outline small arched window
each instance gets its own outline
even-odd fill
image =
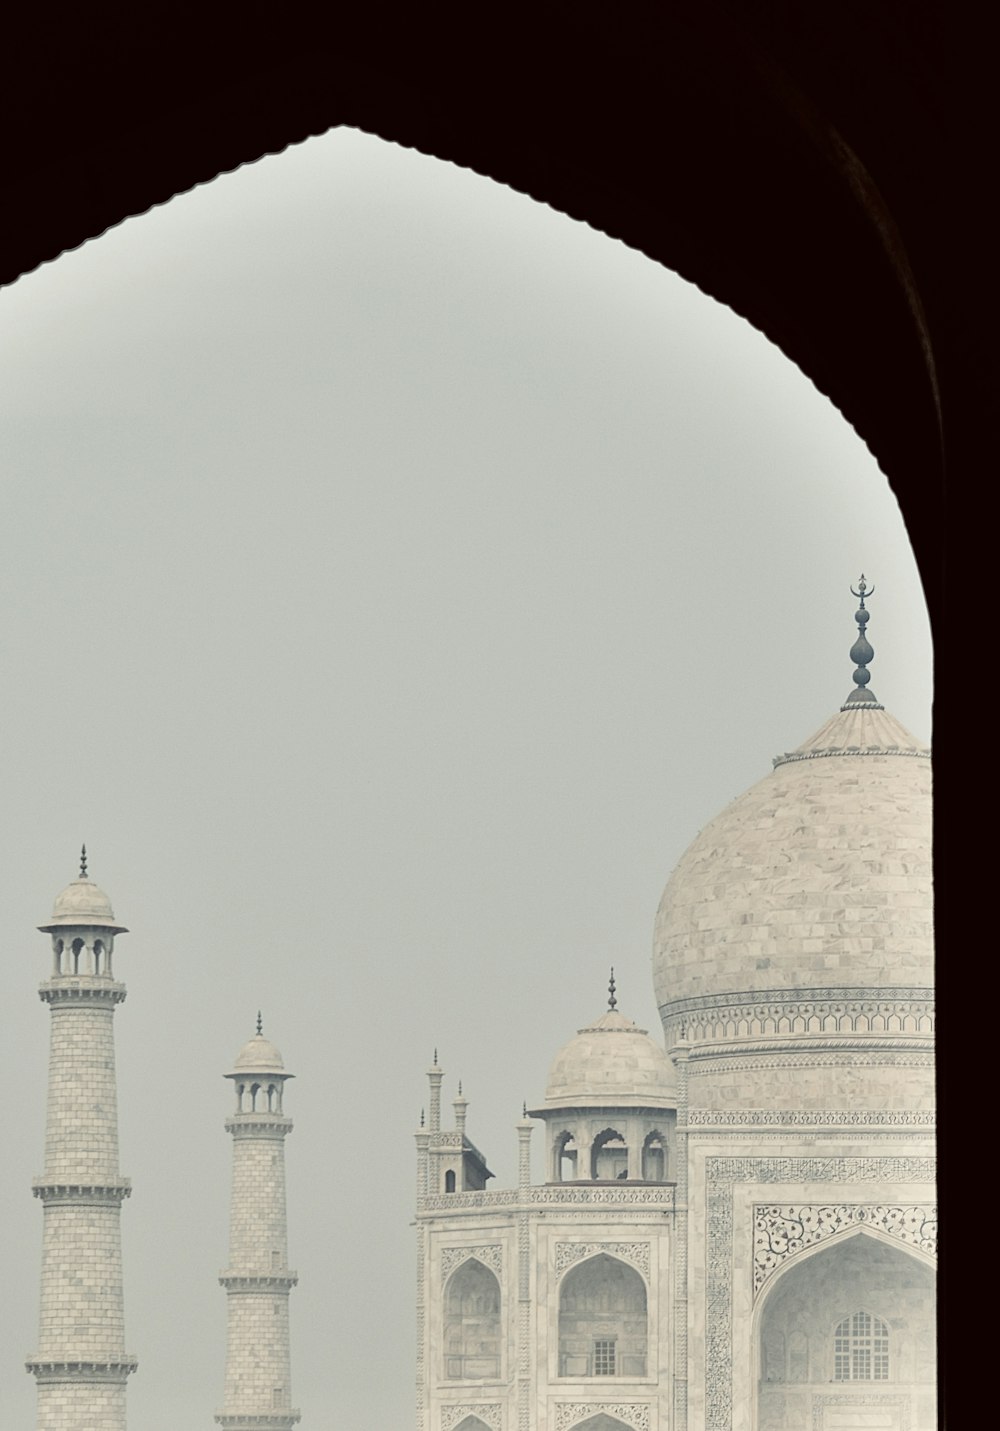
[[[642,1151],[642,1176],[645,1181],[660,1182],[666,1180],[666,1154],[664,1136],[658,1131],[653,1131],[647,1135],[644,1141]]]
[[[889,1379],[889,1335],[886,1323],[866,1311],[857,1311],[840,1323],[834,1332],[834,1381],[885,1381]]]
[[[596,1180],[625,1180],[628,1174],[628,1151],[626,1143],[620,1132],[609,1127],[597,1135],[591,1147],[591,1179]]]
[[[578,1152],[577,1146],[572,1132],[566,1130],[559,1134],[555,1142],[555,1176],[557,1181],[562,1182],[576,1181],[579,1177]]]
[[[456,1189],[456,1175],[454,1170],[448,1169],[445,1174],[445,1193],[454,1193]]]

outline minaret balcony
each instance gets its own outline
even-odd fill
[[[106,975],[71,974],[67,975],[57,975],[39,985],[39,998],[48,1004],[60,1003],[108,1002],[115,1005],[126,998],[126,986]]]
[[[297,1272],[288,1269],[261,1274],[241,1273],[226,1269],[219,1274],[219,1282],[227,1291],[244,1292],[286,1292],[298,1284]]]
[[[41,1199],[45,1204],[104,1205],[119,1203],[131,1195],[132,1188],[130,1178],[120,1178],[105,1180],[72,1182],[39,1176],[32,1181],[33,1195]]]
[[[217,1413],[214,1418],[215,1422],[227,1431],[290,1431],[301,1420],[301,1412],[295,1409],[284,1411],[249,1415],[225,1413]]]
[[[252,1112],[232,1114],[226,1121],[225,1128],[237,1139],[269,1139],[282,1140],[292,1129],[294,1120],[282,1114],[256,1111]]]
[[[138,1359],[128,1355],[109,1360],[57,1360],[28,1358],[25,1363],[27,1370],[34,1374],[39,1384],[52,1384],[74,1381],[124,1384],[128,1375],[138,1368]]]

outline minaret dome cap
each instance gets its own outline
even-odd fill
[[[285,1071],[282,1056],[276,1046],[261,1033],[256,1033],[242,1048],[236,1058],[232,1072],[225,1076],[233,1078],[240,1078],[252,1074],[279,1076],[286,1078],[294,1076]]]
[[[57,897],[49,924],[39,927],[41,931],[54,933],[68,927],[102,928],[111,934],[129,932],[116,922],[109,896],[86,876],[82,875],[70,883]]]

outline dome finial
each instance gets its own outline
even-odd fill
[[[260,1010],[258,1010],[256,1025],[256,1036],[262,1036],[262,1015]]]
[[[858,636],[851,648],[850,655],[856,666],[853,676],[856,688],[850,692],[841,710],[860,705],[882,709],[873,691],[867,689],[870,676],[867,667],[875,653],[867,638],[866,629],[870,614],[865,607],[865,599],[874,594],[874,587],[869,587],[862,572],[857,589],[852,586],[850,591],[859,601],[859,606],[855,614],[855,619],[858,625]]]
[[[86,846],[84,843],[81,848],[80,865],[80,879],[87,879],[87,857]]]
[[[608,1008],[612,1011],[616,1009],[617,1001],[615,995],[616,985],[614,975],[614,969],[611,965],[609,984],[609,993]]]

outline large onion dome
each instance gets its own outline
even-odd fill
[[[856,687],[839,711],[796,750],[775,758],[773,770],[703,828],[670,877],[657,913],[654,942],[654,985],[670,1048],[680,1034],[726,1040],[766,1030],[777,1035],[839,1030],[908,1031],[910,999],[928,998],[933,974],[930,752],[875,700],[866,666],[874,655],[865,635],[867,586],[860,582],[859,636],[852,650]],[[865,1020],[847,1016],[842,1001],[875,1000]],[[811,993],[819,1003],[804,1015],[789,1007],[793,994]]]

